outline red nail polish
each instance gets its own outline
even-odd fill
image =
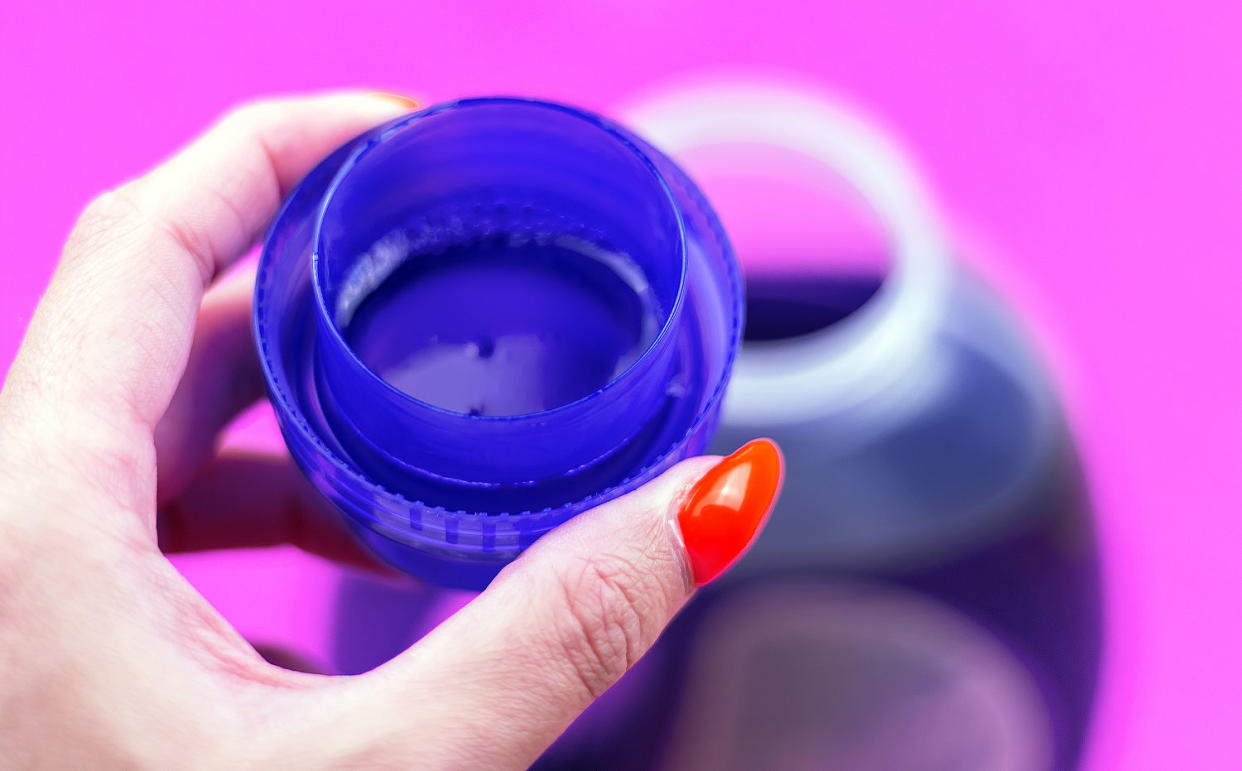
[[[755,538],[765,521],[779,490],[783,475],[783,462],[779,449],[770,439],[759,439],[748,443],[707,472],[693,487],[678,514],[678,522],[689,557],[695,581],[700,586],[714,579],[738,558]]]

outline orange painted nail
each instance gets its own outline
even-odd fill
[[[749,547],[763,526],[780,489],[783,476],[783,459],[775,443],[766,438],[749,442],[710,470],[694,485],[679,511],[678,520],[696,584],[703,585],[720,575]]]
[[[397,103],[410,110],[414,110],[420,108],[420,103],[414,99],[394,93],[381,91],[372,91],[371,95],[384,98]]]

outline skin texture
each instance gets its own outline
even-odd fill
[[[349,137],[409,109],[388,95],[346,93],[257,103],[236,110],[160,168],[100,196],[81,214],[0,393],[0,724],[0,766],[60,767],[524,767],[645,652],[693,589],[689,564],[673,526],[681,499],[717,459],[689,459],[646,486],[557,528],[506,569],[483,594],[413,647],[377,670],[353,678],[290,672],[265,662],[174,569],[162,552],[291,543],[334,560],[370,564],[329,513],[313,502],[287,457],[217,456],[214,447],[221,426],[262,394],[248,329],[251,277],[216,278],[255,242],[286,193],[318,160]]]

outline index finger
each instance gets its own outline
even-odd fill
[[[314,164],[347,139],[410,108],[412,103],[380,94],[350,93],[257,102],[233,111],[185,149],[153,171],[100,196],[88,206],[73,230],[51,283],[34,316],[5,386],[56,412],[85,410],[127,430],[150,431],[166,409],[183,371],[202,294],[215,275],[245,253],[274,214],[285,194]]]

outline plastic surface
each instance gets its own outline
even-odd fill
[[[456,101],[398,119],[350,142],[319,165],[291,195],[268,235],[255,285],[255,334],[276,415],[292,455],[321,492],[341,508],[364,541],[394,565],[445,586],[480,589],[506,563],[558,523],[644,483],[681,458],[702,452],[714,426],[742,327],[740,277],[724,232],[700,192],[670,160],[633,134],[601,118],[565,106],[500,98]]]

